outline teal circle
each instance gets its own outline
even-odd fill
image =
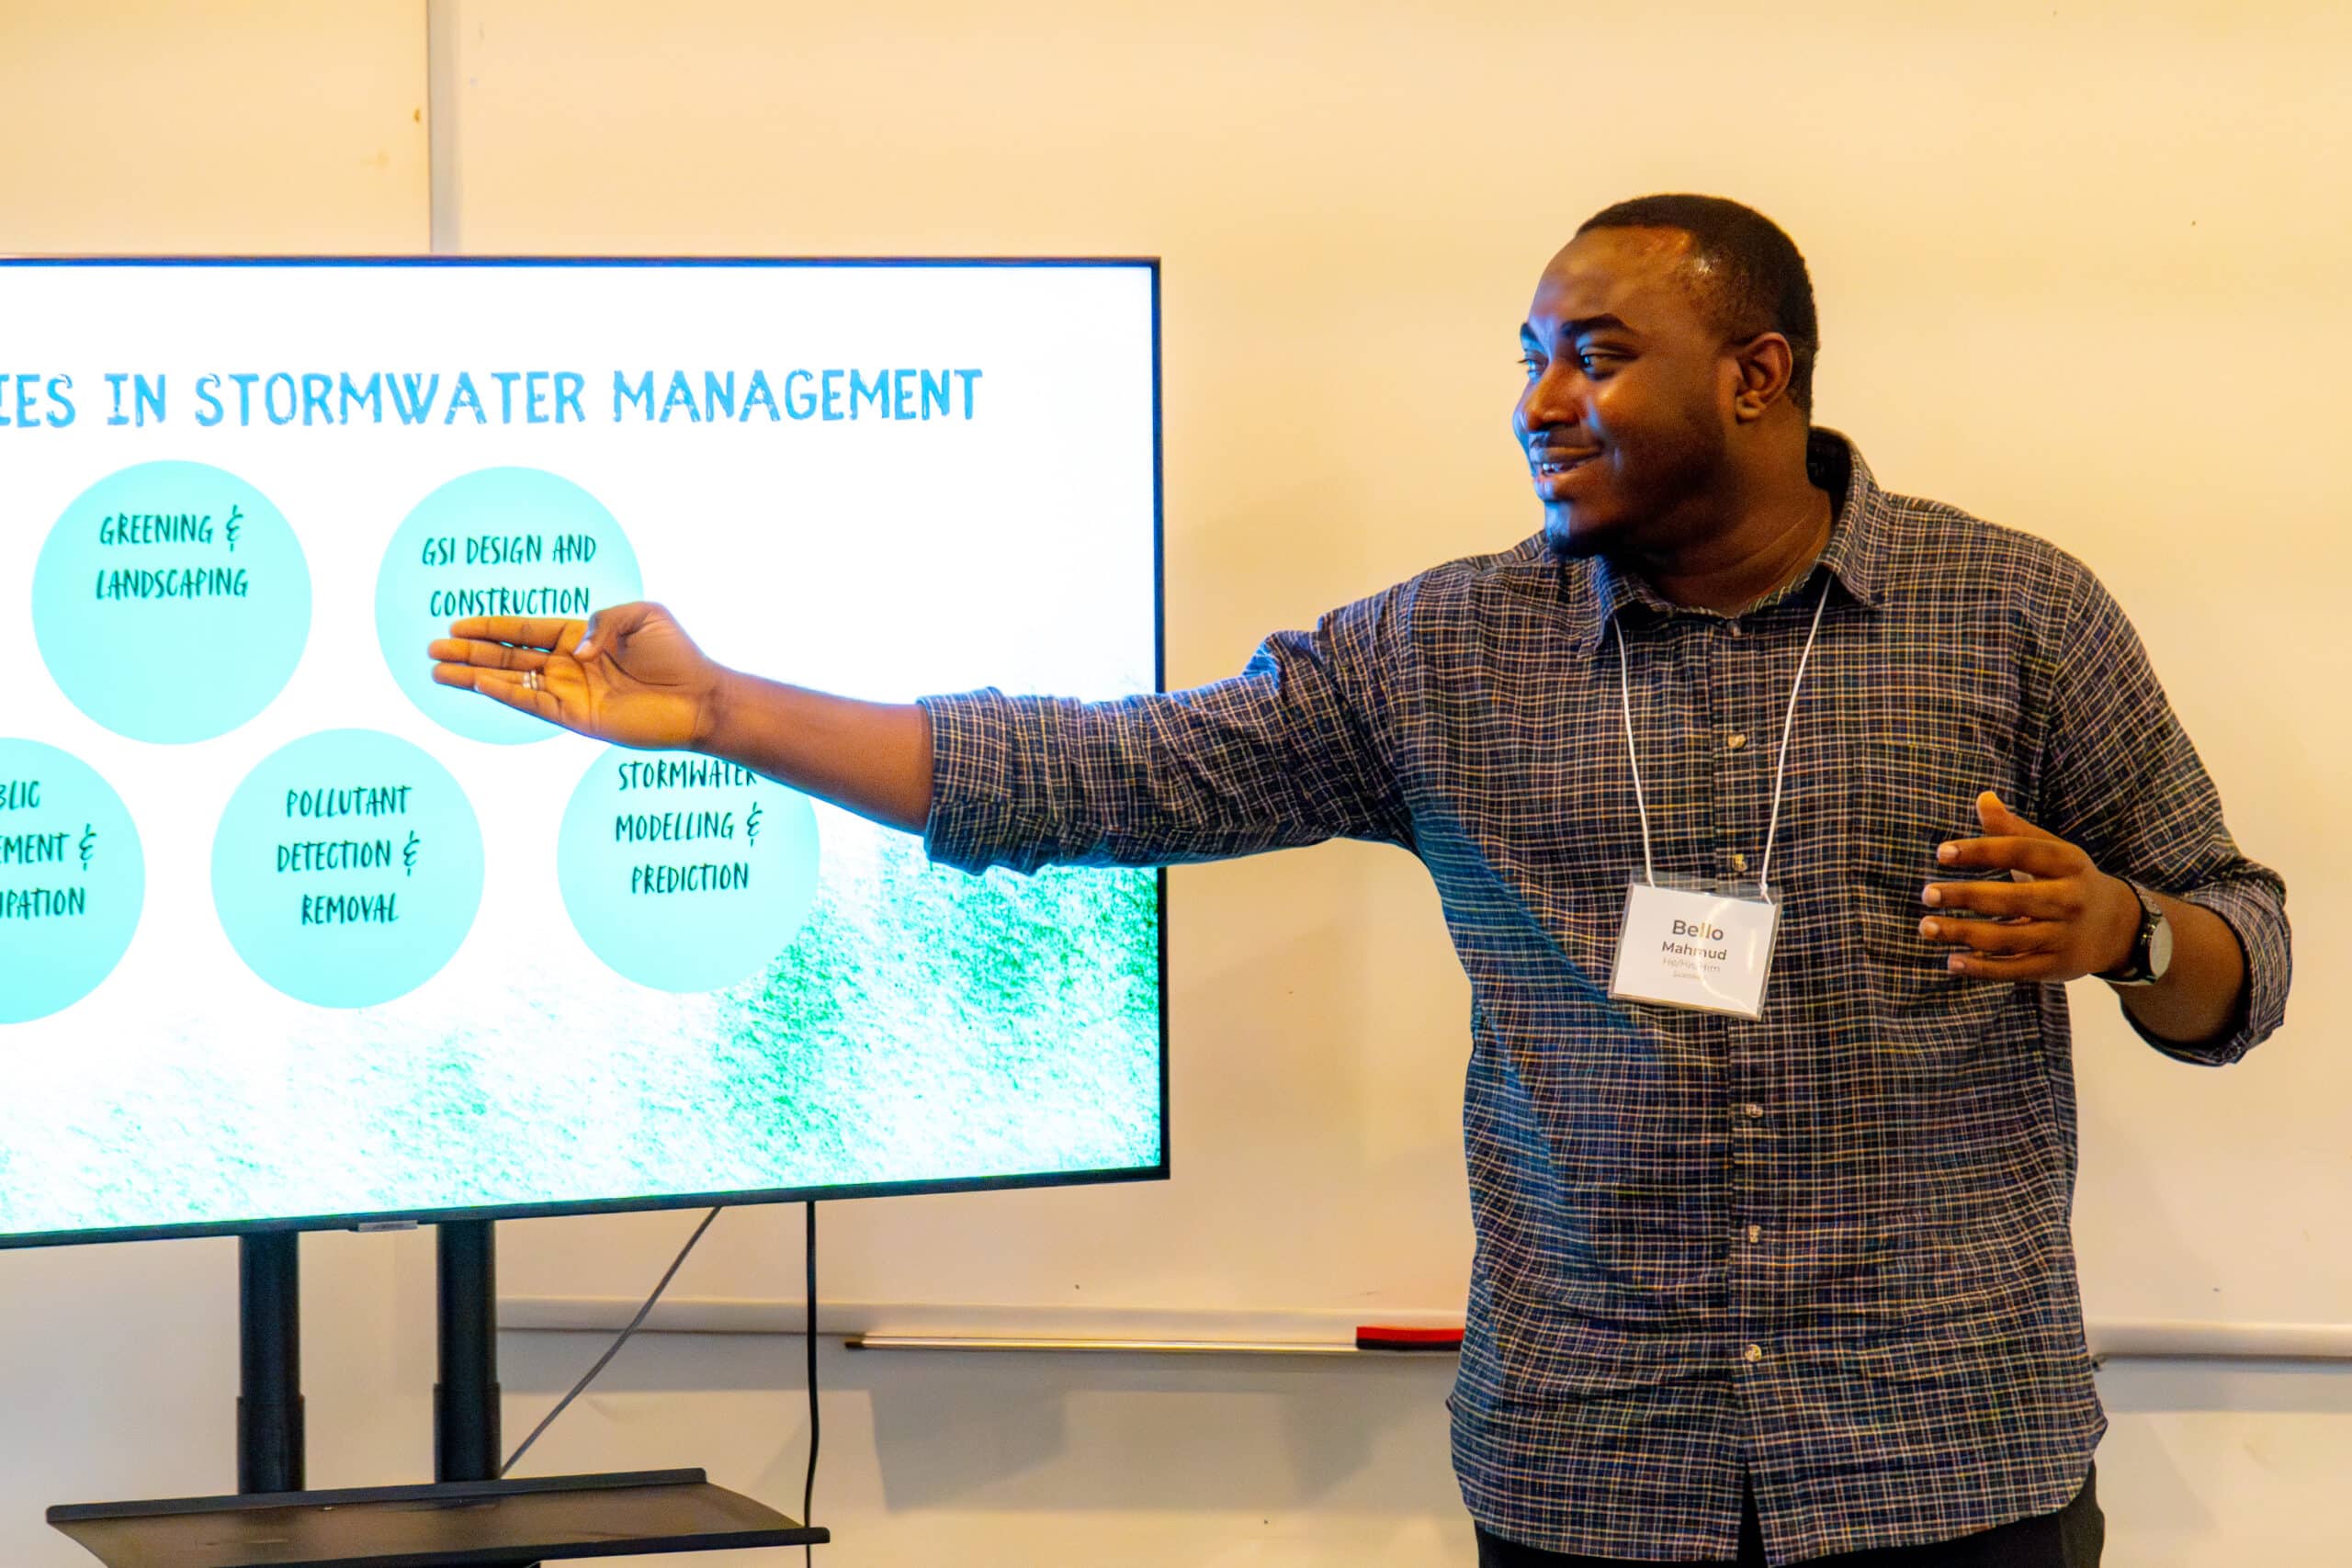
[[[593,610],[642,597],[639,565],[619,523],[591,492],[554,473],[525,467],[501,467],[468,473],[435,489],[406,515],[387,549],[377,583],[376,615],[381,649],[394,681],[425,716],[462,737],[499,744],[526,744],[559,734],[555,727],[466,690],[433,682],[426,644],[448,635],[451,621],[473,615],[519,615],[585,620]],[[589,552],[585,559],[556,559],[566,550]]]
[[[605,964],[630,980],[670,992],[715,990],[758,974],[797,937],[814,900],[820,862],[815,814],[808,797],[731,764],[689,756],[613,749],[593,764],[571,797],[559,832],[558,872],[561,896],[579,935]]]
[[[154,461],[129,467],[82,491],[54,524],[35,565],[32,619],[40,652],[61,690],[91,719],[117,734],[143,741],[184,744],[231,732],[266,707],[290,679],[306,645],[311,612],[311,585],[302,549],[281,512],[250,484],[222,468],[189,461]]]
[[[38,741],[0,738],[0,1023],[23,1023],[61,1010],[85,997],[110,974],[128,947],[140,918],[144,894],[143,853],[135,825],[119,797],[98,773],[75,757]]]
[[[232,794],[215,834],[211,866],[213,897],[223,929],[241,957],[263,981],[292,998],[322,1007],[357,1008],[394,999],[427,981],[458,952],[479,909],[484,876],[482,839],[472,807],[454,777],[434,758],[409,741],[376,730],[341,729],[311,734],[282,748],[257,764]]]

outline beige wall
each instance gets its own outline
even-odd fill
[[[1518,321],[1537,268],[1580,217],[1614,197],[1668,187],[1735,194],[1780,218],[1809,254],[1822,302],[1821,418],[1856,435],[1883,479],[2043,534],[2089,558],[2135,615],[2248,848],[2288,872],[2303,960],[2290,1031],[2238,1069],[2205,1075],[2154,1058],[2082,994],[2085,1169],[2077,1223],[2092,1314],[2272,1320],[2352,1319],[2352,1059],[2337,1049],[2352,865],[2334,815],[2352,776],[2334,646],[2352,489],[2341,464],[2335,367],[2352,361],[2352,209],[2335,194],[2352,158],[2352,15],[2337,5],[1656,5],[787,6],[448,0],[438,5],[443,243],[495,252],[1144,253],[1166,259],[1169,676],[1182,684],[1232,671],[1267,629],[1536,525],[1506,434]],[[1456,1125],[1466,1000],[1422,873],[1404,856],[1340,846],[1174,874],[1176,1180],[1164,1186],[843,1206],[829,1212],[829,1294],[868,1300],[1121,1303],[1236,1310],[1457,1303],[1468,1249]],[[842,1531],[836,1562],[1378,1563],[1469,1561],[1445,1474],[1441,1368],[832,1358],[821,1517]],[[393,133],[425,90],[419,4],[323,7],[13,6],[0,95],[55,106],[0,141],[0,248],[421,249],[422,147]],[[0,1543],[23,1563],[73,1560],[31,1522],[40,1502],[228,1484],[204,1466],[228,1441],[222,1244],[1,1257],[0,1402],[43,1416],[0,1430],[33,1464],[0,1467]],[[2101,1457],[2119,1562],[2183,1568],[2340,1561],[2340,1476],[2352,1467],[2352,1378],[2211,1366],[2105,1373],[2118,1424]],[[757,1337],[662,1340],[633,1350],[533,1458],[551,1470],[689,1463],[797,1507],[797,1348]],[[314,1479],[351,1482],[422,1474],[424,1258],[413,1239],[312,1243]],[[650,1282],[684,1224],[659,1216],[505,1227],[514,1289],[613,1293]],[[749,1213],[722,1223],[677,1288],[696,1294],[786,1293],[794,1224]],[[533,1334],[506,1348],[518,1425],[594,1348]],[[93,113],[131,80],[147,130]],[[237,117],[205,113],[224,74],[245,86]],[[60,1350],[85,1334],[109,1348],[95,1374]]]
[[[424,250],[426,239],[425,31],[421,6],[411,4],[316,5],[298,0],[8,0],[0,6],[0,92],[9,128],[0,138],[0,248],[16,253],[142,252],[408,254]]]

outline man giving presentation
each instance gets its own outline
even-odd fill
[[[2230,1063],[2279,1025],[2291,967],[2281,879],[2237,852],[2212,786],[2124,614],[2084,566],[2046,543],[1881,487],[1850,441],[1811,420],[1817,321],[1804,260],[1770,220],[1722,198],[1670,195],[1617,204],[1589,220],[1543,272],[1521,333],[1527,376],[1513,420],[1544,526],[1511,549],[1453,560],[1263,643],[1238,676],[1192,690],[1091,703],[980,692],[896,706],[847,701],[717,667],[660,606],[630,604],[581,621],[468,619],[430,648],[435,678],[619,745],[701,750],[923,837],[932,858],[961,868],[1169,864],[1351,837],[1401,845],[1433,875],[1474,1000],[1464,1125],[1476,1246],[1453,1416],[1453,1459],[1485,1563],[2093,1564],[2102,1532],[2090,1461],[2105,1425],[2086,1347],[2068,1221],[2077,1150],[2065,981],[2100,976],[2153,1047],[2193,1063]]]

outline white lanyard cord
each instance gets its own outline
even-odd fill
[[[1769,897],[1769,874],[1783,795],[1787,759],[1796,707],[1804,674],[1819,634],[1832,580],[1826,580],[1817,603],[1807,641],[1800,660],[1786,708],[1777,763],[1770,815],[1758,876],[1758,896]],[[1618,618],[1613,615],[1611,621],[1620,653],[1621,699],[1629,757],[1643,835],[1645,880],[1653,886],[1657,886],[1650,827],[1638,763],[1631,710],[1628,648]]]
[[[1629,654],[1619,619],[1612,614],[1611,626],[1618,645],[1621,674],[1621,700],[1629,760],[1642,830],[1645,879],[1651,886],[1657,886],[1650,829],[1638,762],[1631,715],[1629,665]]]
[[[1793,720],[1804,674],[1820,629],[1832,580],[1825,576],[1824,586],[1792,684],[1790,698],[1784,713],[1783,727],[1777,764],[1772,805],[1758,879],[1759,896],[1769,897],[1769,874],[1781,806],[1787,759],[1793,728]]]

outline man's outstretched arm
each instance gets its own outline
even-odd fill
[[[461,620],[430,648],[435,681],[464,687],[589,736],[629,747],[694,750],[729,761],[885,824],[923,833],[932,858],[972,872],[1001,864],[1027,873],[1047,863],[1147,866],[1238,856],[1343,836],[1408,844],[1413,833],[1399,779],[1376,731],[1402,664],[1403,611],[1394,592],[1333,611],[1313,630],[1269,637],[1238,676],[1188,690],[1087,702],[980,692],[891,705],[836,697],[728,671],[706,658],[661,606],[637,604],[602,612],[589,623],[512,618]]]

